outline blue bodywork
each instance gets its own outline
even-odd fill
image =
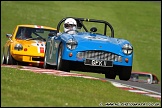
[[[84,62],[85,59],[81,59],[76,57],[77,52],[86,51],[90,51],[94,50],[95,51],[105,51],[109,52],[122,56],[122,62],[115,62],[114,60],[113,64],[116,65],[128,66],[132,66],[132,63],[133,53],[130,55],[125,55],[122,51],[122,46],[127,43],[131,44],[127,40],[115,38],[110,37],[102,35],[93,34],[89,33],[85,33],[81,32],[83,33],[73,34],[75,35],[65,34],[60,35],[62,36],[56,37],[55,36],[54,41],[58,43],[56,44],[60,44],[60,42],[62,42],[64,46],[63,55],[62,54],[62,59],[66,60],[75,61]],[[71,38],[75,39],[78,43],[77,48],[73,50],[68,50],[70,49],[66,48],[66,41]],[[128,58],[129,60],[129,62],[127,63],[125,62],[125,58]],[[71,53],[74,55],[71,57],[69,57],[69,53]],[[57,59],[57,54],[56,57]]]

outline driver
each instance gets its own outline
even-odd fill
[[[64,23],[64,27],[63,25],[64,29],[64,32],[70,34],[76,34],[77,33],[76,28],[77,30],[77,23],[75,19],[71,18],[67,18]]]
[[[32,33],[30,29],[26,29],[24,35],[26,39],[31,38],[33,37],[31,35]]]

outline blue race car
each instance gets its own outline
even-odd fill
[[[92,72],[105,74],[105,78],[115,79],[116,75],[118,75],[120,80],[129,80],[131,75],[133,58],[133,48],[132,44],[128,41],[127,40],[118,38],[114,38],[114,30],[111,24],[106,21],[102,20],[90,19],[81,18],[69,17],[75,19],[77,23],[77,34],[74,34],[60,33],[63,23],[68,17],[61,19],[57,26],[57,34],[55,33],[50,33],[47,40],[46,41],[46,46],[44,64],[44,68],[51,68],[63,71],[70,72],[70,70],[77,71],[88,72]],[[109,32],[109,35],[105,34]]]

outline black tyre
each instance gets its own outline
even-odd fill
[[[105,74],[105,78],[114,79],[116,78],[116,72],[114,71],[110,71],[106,73]]]
[[[45,53],[44,63],[43,68],[47,69],[51,68],[51,65],[47,64],[46,59],[47,57]]]
[[[132,66],[126,66],[128,67],[125,66],[124,68],[123,66],[119,72],[119,79],[121,80],[125,80],[126,81],[130,79],[131,74],[132,70]]]
[[[10,48],[9,48],[7,53],[6,64],[11,65],[17,65],[17,61],[13,58],[10,52]]]
[[[2,64],[6,64],[6,60],[4,54],[3,55],[2,60]]]
[[[61,44],[59,48],[58,54],[57,65],[57,70],[66,71],[66,72],[70,72],[69,66],[69,62],[65,60],[62,60],[62,55],[63,45]]]

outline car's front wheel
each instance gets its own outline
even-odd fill
[[[119,72],[119,79],[121,80],[125,80],[126,81],[130,79],[131,74],[132,70],[132,66],[124,66],[124,68],[123,66]]]
[[[6,60],[4,54],[3,55],[2,60],[2,64],[6,64]]]
[[[11,65],[17,65],[17,61],[13,58],[10,52],[10,48],[8,48],[7,56],[6,60],[6,64]]]
[[[57,70],[59,70],[63,71],[70,72],[69,66],[69,62],[67,60],[63,60],[62,58],[62,54],[63,46],[62,43],[59,48],[58,54],[57,65]]]

